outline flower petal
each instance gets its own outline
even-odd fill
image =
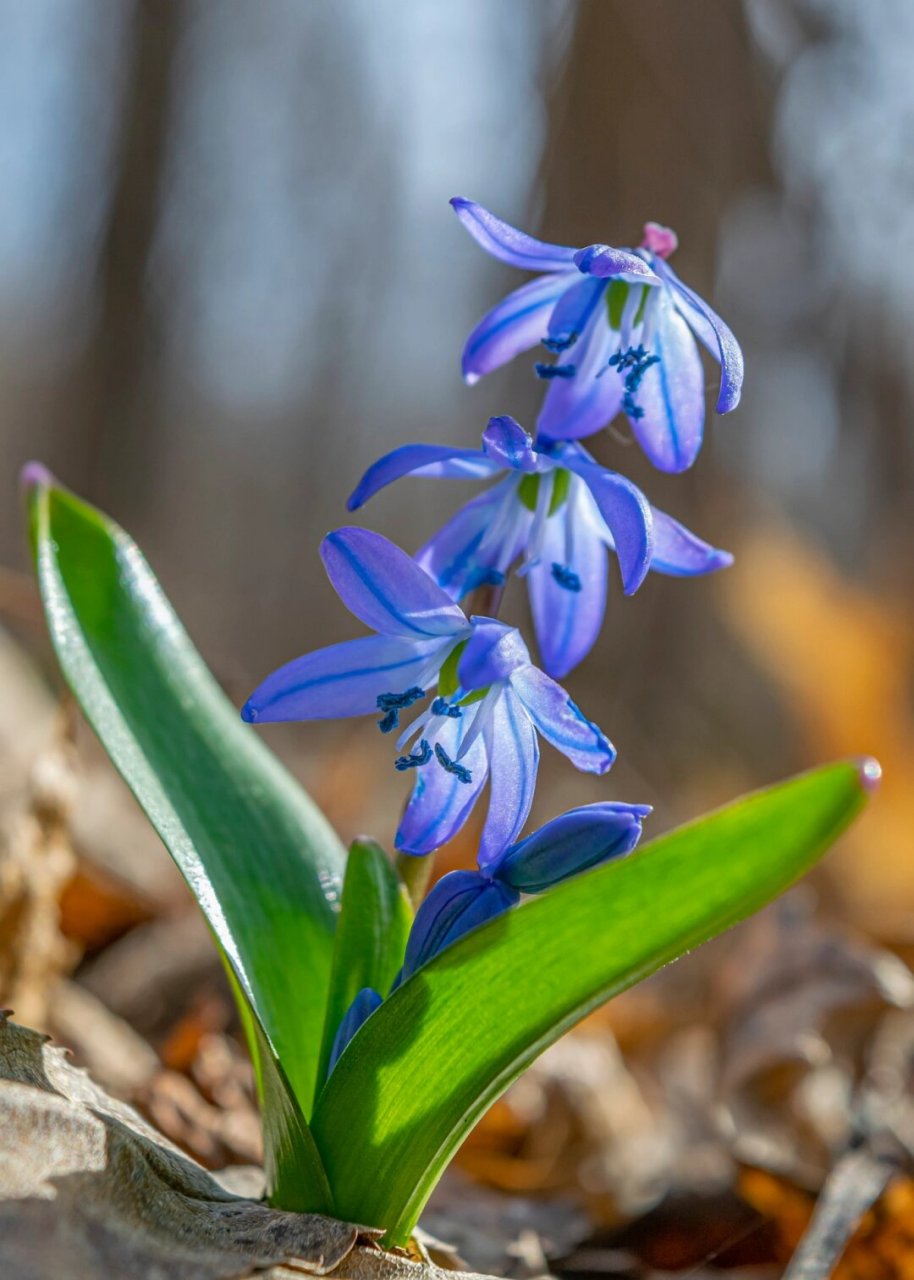
[[[653,519],[651,507],[643,493],[632,483],[618,473],[607,470],[591,460],[581,451],[570,448],[559,456],[562,462],[586,483],[610,532],[620,569],[625,594],[633,594],[642,583],[650,567],[653,547]]]
[[[507,885],[500,884],[473,871],[453,871],[442,877],[423,901],[417,912],[408,938],[401,978],[406,979],[446,947],[471,930],[505,912],[519,901],[519,894]]]
[[[467,626],[462,612],[423,569],[401,549],[380,534],[360,528],[346,527],[330,533],[321,544],[321,554],[328,577],[346,607],[370,627],[380,633],[411,636],[451,636]]]
[[[612,278],[637,284],[660,285],[659,279],[647,262],[635,253],[603,244],[593,244],[577,251],[574,256],[574,263],[582,273],[602,279]]]
[[[721,385],[715,410],[722,415],[737,407],[740,399],[744,372],[744,362],[741,348],[731,330],[713,309],[697,294],[683,283],[667,263],[660,263],[657,270],[674,292],[676,308],[684,317],[698,338],[721,364]]]
[[[549,319],[548,338],[561,349],[572,346],[584,332],[597,307],[602,303],[607,286],[606,280],[588,276],[571,285],[564,293],[556,304]],[[574,358],[573,351],[568,358],[572,362]]]
[[[447,643],[438,638],[417,640],[409,637],[368,636],[323,648],[296,659],[273,672],[253,693],[241,711],[242,718],[249,722],[278,722],[339,718],[375,713],[379,694],[403,691],[415,687],[425,688],[434,683]]]
[[[608,366],[608,361],[617,344],[617,336],[610,330],[607,316],[598,308],[574,349],[575,375],[569,378],[556,378],[551,381],[537,423],[539,434],[552,440],[581,438],[592,434],[608,424],[620,411],[623,394],[622,380]]]
[[[679,473],[694,464],[702,443],[705,412],[703,371],[700,357],[691,331],[674,307],[668,291],[657,299],[657,323],[651,343],[651,353],[660,358],[647,369],[633,398],[642,416],[629,416],[634,433],[651,462],[662,471]]]
[[[490,764],[490,793],[489,808],[479,844],[478,865],[484,870],[515,840],[527,819],[532,803],[538,770],[539,752],[536,730],[521,701],[509,686],[498,697],[484,731]]]
[[[457,669],[460,686],[464,692],[474,691],[509,678],[518,666],[529,664],[530,655],[518,629],[493,619],[473,617],[473,632],[466,647],[460,657]]]
[[[654,521],[654,547],[650,570],[671,576],[688,577],[710,573],[731,566],[734,557],[728,552],[711,546],[670,516],[656,508],[652,508]]]
[[[523,530],[513,532],[514,547],[503,554],[503,545],[496,540],[480,553],[480,546],[504,497],[504,488],[514,483],[509,479],[464,505],[416,554],[416,560],[452,599],[459,600],[476,587],[494,579],[496,564],[510,565],[518,556],[523,539]]]
[[[503,467],[528,473],[537,471],[543,467],[538,455],[533,446],[533,439],[516,420],[507,415],[490,418],[483,435],[483,449],[486,456]]]
[[[467,339],[462,355],[462,372],[467,383],[472,385],[481,377],[500,367],[519,354],[537,345],[546,334],[552,309],[570,284],[579,279],[579,273],[573,270],[567,273],[541,276],[507,295],[477,323]]]
[[[473,238],[490,254],[498,259],[521,269],[546,272],[561,271],[574,265],[575,249],[540,241],[511,226],[474,201],[461,197],[453,197],[450,202],[461,222]]]
[[[471,780],[465,783],[455,774],[447,772],[436,759],[417,769],[414,789],[401,821],[395,840],[396,847],[408,853],[419,855],[431,852],[449,840],[463,826],[486,781],[488,765],[483,738],[479,736],[459,762],[470,772]],[[451,760],[456,760],[462,740],[472,723],[472,717],[465,712],[459,719],[449,719],[436,736]]]
[[[373,989],[367,987],[360,990],[341,1021],[332,1045],[327,1071],[329,1077],[343,1051],[356,1033],[368,1018],[383,1002],[381,995]]]
[[[512,687],[520,698],[539,732],[581,770],[601,774],[609,769],[615,758],[615,750],[599,728],[587,719],[561,686],[533,665],[519,669],[511,678]]]
[[[546,523],[540,561],[529,570],[527,578],[532,614],[542,665],[551,676],[562,679],[590,652],[602,626],[606,606],[608,559],[604,540],[583,508],[582,498],[593,506],[593,501],[585,490],[572,509],[567,502]],[[579,591],[562,585],[554,570],[555,564],[567,566],[576,576],[580,585]],[[566,522],[570,514],[575,520],[572,558],[567,562]]]
[[[347,505],[350,512],[358,509],[381,489],[400,478],[409,475],[433,478],[454,478],[487,479],[500,469],[496,462],[484,456],[481,451],[420,443],[402,446],[383,456],[370,466],[349,498]]]
[[[615,803],[598,803],[574,809],[549,822],[524,840],[508,849],[489,870],[489,874],[522,893],[539,893],[566,879],[612,859],[624,856],[633,850],[641,835],[643,818],[651,812],[650,806]]]

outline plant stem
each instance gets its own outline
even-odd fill
[[[422,856],[414,856],[402,853],[397,853],[395,863],[398,872],[407,889],[414,908],[418,908],[426,893],[434,862],[434,853]]]
[[[468,617],[474,614],[490,617],[497,618],[506,586],[502,584],[485,584],[477,588],[467,596],[461,606]]]

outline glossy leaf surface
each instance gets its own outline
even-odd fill
[[[348,856],[328,994],[319,1080],[323,1081],[337,1029],[355,997],[362,988],[369,987],[386,996],[401,966],[412,919],[412,912],[407,892],[385,851],[373,841],[362,839],[352,843]]]
[[[172,855],[199,902],[304,1111],[313,1097],[343,862],[343,849],[325,819],[224,696],[187,636],[135,543],[113,521],[60,487],[40,468],[28,469],[30,523],[40,589],[54,646],[65,676],[94,729]]]
[[[406,1240],[431,1190],[467,1133],[497,1096],[558,1036],[603,1002],[767,903],[810,867],[864,803],[865,777],[857,763],[838,763],[749,796],[643,846],[629,858],[586,873],[478,929],[438,955],[397,990],[357,1033],[337,1064],[313,1116],[313,1128],[341,1216],[385,1228],[392,1243]]]

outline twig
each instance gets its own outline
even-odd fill
[[[810,1224],[785,1273],[783,1280],[824,1280],[831,1275],[835,1266],[862,1218],[881,1194],[897,1167],[894,1161],[864,1149],[847,1152],[839,1161],[826,1181]]]

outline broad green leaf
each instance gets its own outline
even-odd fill
[[[331,970],[318,1081],[324,1081],[335,1035],[342,1019],[358,992],[370,986],[385,996],[401,967],[412,919],[412,911],[407,892],[385,851],[373,841],[363,839],[353,842],[348,856]]]
[[[332,1214],[334,1209],[332,1196],[320,1155],[291,1087],[256,1015],[240,985],[225,954],[221,952],[230,984],[238,1006],[254,1070],[264,1138],[264,1156],[267,1197],[271,1204],[289,1211]]]
[[[321,814],[228,702],[185,633],[135,543],[106,516],[61,488],[40,468],[29,469],[31,530],[40,588],[54,646],[64,674],[101,741],[171,853],[200,904],[304,1110],[313,1098],[344,851]]]
[[[855,764],[839,763],[752,795],[648,844],[627,859],[581,875],[464,937],[405,982],[368,1020],[347,1047],[319,1099],[311,1125],[342,1217],[384,1227],[391,1243],[406,1241],[430,1192],[459,1145],[486,1109],[541,1051],[601,1003],[762,906],[807,870],[863,805],[863,776]]]

